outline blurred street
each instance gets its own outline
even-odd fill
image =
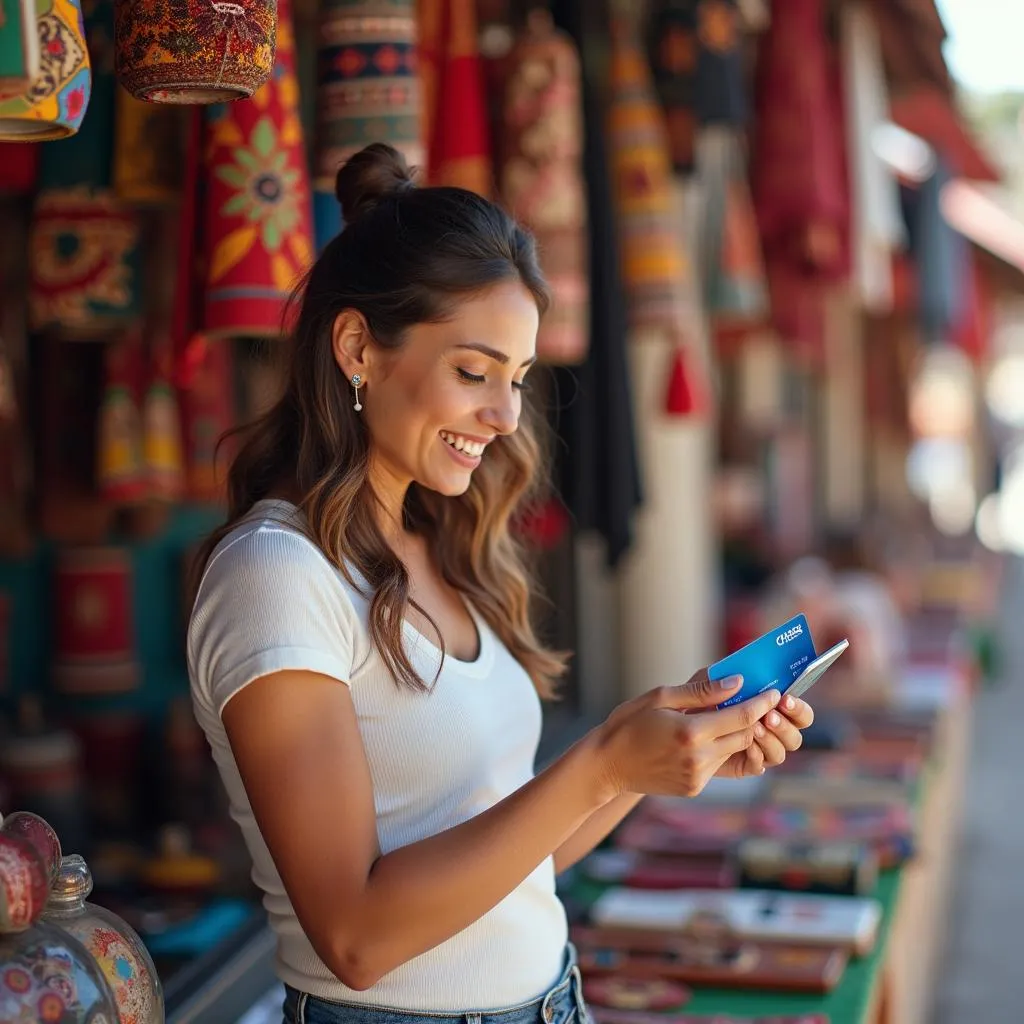
[[[1007,563],[1005,592],[1001,610],[1000,643],[1005,658],[1001,682],[982,690],[975,701],[970,771],[965,790],[958,876],[950,920],[946,967],[938,995],[934,1024],[1018,1024],[1024,1017],[1024,973],[1019,955],[1024,891],[1019,882],[1021,864],[1024,860],[1024,815],[1020,808],[1022,782],[1019,768],[1022,746],[1021,724],[1024,720],[1024,633],[1019,626],[1024,619],[1024,564],[1018,559]]]

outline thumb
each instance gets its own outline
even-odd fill
[[[685,684],[673,687],[663,687],[658,705],[679,710],[713,708],[738,692],[743,682],[742,676],[736,675],[720,680],[710,680],[705,669],[697,673]]]

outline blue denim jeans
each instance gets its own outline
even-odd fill
[[[284,1006],[284,1024],[592,1024],[583,999],[580,973],[577,966],[575,949],[570,944],[567,950],[565,968],[558,982],[543,996],[530,1002],[499,1010],[446,1012],[418,1012],[400,1009],[335,1001],[311,996],[287,985]]]

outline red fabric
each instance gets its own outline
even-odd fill
[[[960,322],[954,329],[954,340],[976,364],[983,363],[989,352],[989,345],[993,329],[993,314],[992,297],[988,284],[979,268],[976,260],[972,253],[969,257],[969,272],[965,281],[963,313]]]
[[[418,0],[418,61],[423,88],[425,133],[428,150],[427,180],[430,185],[446,185],[466,188],[488,197],[494,189],[483,69],[477,48],[476,14],[473,0]]]
[[[820,360],[823,343],[822,285],[842,279],[848,273],[850,204],[847,178],[843,110],[836,53],[826,37],[822,0],[791,0],[773,7],[772,27],[762,41],[755,92],[759,106],[751,166],[753,170],[752,190],[770,284],[774,324],[791,346]]]
[[[276,62],[272,78],[251,98],[206,109],[203,162],[206,173],[203,218],[208,231],[203,332],[221,337],[280,337],[286,329],[283,320],[290,294],[311,265],[314,255],[310,185],[298,105],[298,86],[295,70],[295,41],[289,0],[279,0]]]
[[[685,345],[679,345],[674,349],[666,394],[665,411],[669,416],[682,417],[703,416],[708,410],[709,403],[707,390],[701,374],[691,354]]]
[[[541,550],[550,550],[556,548],[569,530],[569,517],[565,508],[558,499],[553,498],[522,511],[518,516],[515,523],[515,532],[532,546]]]
[[[38,144],[28,143],[1,143],[0,148],[0,194],[15,195],[28,195],[35,189],[38,173],[40,150]]]
[[[56,656],[64,663],[100,662],[115,661],[130,657],[133,649],[132,583],[130,558],[118,549],[71,549],[59,554],[56,562],[54,588],[56,623]]]

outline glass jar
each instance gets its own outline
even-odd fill
[[[0,819],[0,929],[0,933],[19,932],[32,925],[44,910],[50,888],[57,877],[61,861],[61,847],[56,834],[46,821],[32,813],[19,811]]]
[[[85,947],[98,964],[113,994],[120,1024],[164,1024],[164,1009],[161,985],[150,954],[136,932],[125,922],[109,911],[86,900],[94,885],[87,863],[79,854],[64,856],[42,919],[67,931]]]
[[[98,965],[82,943],[61,928],[40,921],[18,934],[0,934],[0,1023],[20,1024],[25,1021],[43,1024],[119,1024],[115,999]]]

